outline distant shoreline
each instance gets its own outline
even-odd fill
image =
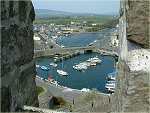
[[[114,28],[103,28],[105,29],[101,29],[100,31],[96,31],[92,32],[94,31],[88,32],[90,31],[81,32],[83,31],[79,32],[75,32],[71,33],[71,35],[74,34],[72,35],[76,34],[87,33],[98,33],[104,31],[102,30],[112,29]]]

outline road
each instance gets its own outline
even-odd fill
[[[105,94],[100,93],[91,91],[89,92],[82,92],[78,90],[73,90],[69,88],[61,87],[63,86],[58,86],[58,87],[54,85],[44,81],[38,78],[36,78],[36,84],[47,89],[47,92],[46,92],[40,96],[39,97],[40,107],[43,108],[48,108],[48,97],[51,95],[53,95],[57,97],[61,97],[69,103],[70,103],[71,107],[72,110],[76,112],[94,112],[109,112],[110,104],[110,96]],[[66,111],[66,109],[65,107],[63,107],[57,110],[61,111]],[[92,107],[91,103],[94,103],[93,107]],[[67,109],[71,109],[69,108],[67,106]],[[73,101],[74,99],[74,103],[73,105]]]

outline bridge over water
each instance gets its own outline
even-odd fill
[[[118,53],[113,51],[101,48],[98,48],[94,46],[88,46],[84,47],[76,47],[62,48],[58,48],[43,50],[35,50],[34,53],[34,58],[36,58],[46,56],[51,56],[57,54],[71,54],[82,53],[90,51],[91,52],[97,52],[104,55],[118,56]]]

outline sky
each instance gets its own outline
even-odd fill
[[[103,14],[117,14],[119,13],[119,9],[120,5],[119,6],[120,1],[118,0],[32,0],[33,4],[36,10],[37,9],[46,9],[60,11],[72,12],[79,13],[86,13]]]

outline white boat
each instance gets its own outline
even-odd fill
[[[84,88],[80,90],[83,92],[89,92],[90,90],[91,89]]]
[[[52,36],[51,35],[52,39],[57,39],[59,37],[57,36]]]
[[[115,89],[115,83],[107,83],[105,86],[106,89]]]
[[[44,70],[48,71],[49,69],[49,68],[45,66],[44,66],[39,67],[43,70]]]
[[[108,83],[115,83],[117,82],[113,80],[109,80],[109,81],[106,82]]]
[[[69,74],[63,70],[59,70],[57,70],[57,73],[62,76],[67,76]],[[62,58],[62,69],[63,69],[63,56]]]
[[[80,69],[78,65],[73,66],[73,69],[79,70]]]
[[[111,82],[113,83],[106,83],[105,87],[106,86],[108,86],[115,87],[115,83]]]
[[[114,92],[116,90],[114,88],[113,88],[106,89],[110,92]]]
[[[51,83],[57,86],[58,86],[58,82],[56,81],[51,81]]]
[[[95,62],[91,62],[90,65],[91,66],[96,66],[96,63]]]
[[[62,70],[57,70],[57,73],[63,76],[67,76],[68,74],[68,73]]]
[[[101,60],[96,56],[97,57],[90,58],[86,61],[88,62],[97,63],[101,63]]]
[[[81,63],[72,67],[75,69],[78,70],[86,70],[87,68],[87,67],[86,63]]]
[[[86,66],[82,65],[77,65],[72,67],[75,69],[80,70],[86,70],[88,68]]]
[[[88,69],[87,68],[87,66],[85,65],[81,65],[80,68],[84,70]]]
[[[93,57],[91,62],[100,63],[101,63],[101,60],[98,58],[94,57],[94,59]]]
[[[86,66],[88,67],[92,65],[91,64],[90,62],[86,62]]]
[[[112,75],[108,75],[108,79],[111,80],[116,80],[116,77]]]
[[[39,68],[40,66],[41,65],[36,65],[36,68]]]
[[[66,46],[61,45],[61,48],[64,48]]]
[[[57,64],[52,62],[51,64],[50,62],[50,66],[57,67]]]
[[[98,41],[96,40],[95,40],[94,43]]]
[[[94,45],[93,44],[93,42],[88,45],[90,46]]]
[[[92,42],[88,45],[91,46],[98,41],[96,40]]]

